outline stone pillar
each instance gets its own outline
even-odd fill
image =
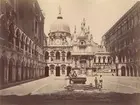
[[[9,77],[9,71],[8,73],[9,69],[8,67],[10,66],[7,64],[5,70],[6,68],[6,78],[5,82],[8,83],[8,78],[9,80],[8,75]]]
[[[125,69],[125,76],[129,76],[127,74],[127,66]]]

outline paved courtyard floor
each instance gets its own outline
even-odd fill
[[[0,90],[1,98],[1,99],[3,103],[2,105],[51,105],[71,105],[75,103],[78,103],[76,104],[74,105],[92,105],[93,103],[97,103],[94,105],[140,105],[140,77],[125,77],[107,76],[103,76],[103,88],[100,92],[98,89],[88,90],[79,90],[77,89],[73,91],[69,91],[64,88],[65,87],[69,85],[69,80],[65,77],[47,77],[42,79],[12,87]],[[87,80],[86,85],[89,85],[91,82],[94,86],[94,77],[87,77]],[[81,104],[79,104],[80,101]]]

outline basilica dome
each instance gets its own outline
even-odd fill
[[[61,17],[61,13],[59,13],[59,14],[56,21],[51,25],[50,30],[52,33],[57,32],[59,32],[70,33],[70,28],[68,24],[64,21],[62,15]]]

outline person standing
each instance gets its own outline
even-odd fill
[[[72,78],[72,70],[69,74],[69,84],[71,84]]]
[[[98,88],[98,80],[96,76],[94,80],[95,84],[95,88]]]
[[[102,75],[100,75],[99,80],[99,84],[102,89],[103,86],[103,80]]]

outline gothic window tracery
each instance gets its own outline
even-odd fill
[[[54,52],[52,50],[50,54],[51,54],[51,61],[55,60],[54,59]]]
[[[71,52],[68,52],[67,55],[67,60],[70,60],[71,58]]]
[[[48,60],[49,58],[49,54],[46,50],[45,55],[45,60]]]
[[[56,53],[56,60],[59,60],[60,58],[60,52],[58,50]]]
[[[20,34],[19,29],[17,29],[16,34],[16,46],[20,47],[19,46],[19,39],[20,41],[19,37],[20,39]]]

